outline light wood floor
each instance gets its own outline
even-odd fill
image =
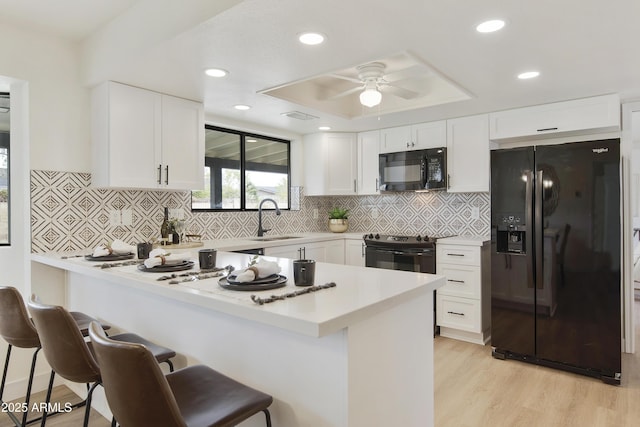
[[[480,346],[437,336],[435,346],[435,427],[555,427],[623,427],[640,426],[640,349],[635,355],[623,354],[622,386],[607,385],[596,379],[511,360],[492,359],[490,346]],[[84,407],[67,414],[57,415],[47,420],[48,427],[82,425]],[[80,399],[65,386],[55,388],[52,401],[63,402],[76,402]],[[109,427],[111,422],[92,410],[90,427]],[[0,414],[0,427],[13,427],[12,422],[6,414]],[[635,301],[636,325],[640,325],[640,302]],[[39,402],[44,401],[44,392],[34,394],[33,401]],[[640,327],[636,326],[636,342],[640,344]]]
[[[82,426],[84,418],[85,407],[73,409],[70,413],[63,413],[47,418],[46,427],[52,427],[77,426]],[[59,386],[54,388],[52,395],[52,402],[60,402],[61,408],[67,402],[74,404],[81,400],[78,396],[65,386]],[[89,427],[110,427],[111,423],[94,410],[92,409],[89,422]],[[12,421],[5,412],[0,415],[0,427],[15,427]],[[31,402],[44,402],[46,397],[46,392],[33,393]],[[37,413],[29,413],[28,420],[36,418],[41,415]],[[37,426],[41,425],[39,422],[30,425]],[[23,402],[25,399],[20,399],[16,402]],[[20,415],[19,420],[22,419]]]
[[[609,427],[640,426],[640,350],[633,355],[623,354],[622,386],[607,385],[596,379],[512,360],[496,360],[491,355],[491,347],[465,343],[438,336],[435,343],[435,427],[482,427],[486,426],[561,427]],[[635,302],[636,324],[640,324],[640,302]],[[636,326],[636,341],[640,344],[640,328]]]

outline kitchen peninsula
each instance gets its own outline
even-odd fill
[[[251,300],[252,293],[264,297],[284,294],[300,289],[293,286],[292,259],[275,258],[289,279],[285,287],[261,292],[235,292],[219,287],[217,278],[182,282],[175,284],[156,280],[164,273],[146,273],[131,265],[103,269],[81,257],[64,259],[58,254],[32,254],[32,261],[65,271],[67,309],[80,309],[112,324],[114,328],[135,332],[177,350],[177,368],[202,362],[238,380],[272,395],[274,399],[271,411],[275,426],[352,427],[381,425],[432,426],[434,410],[433,381],[433,291],[446,283],[443,276],[324,263],[317,263],[315,285],[335,282],[338,286],[259,306]],[[250,255],[218,251],[217,266],[245,267],[251,259]],[[264,420],[254,417],[241,425],[246,426],[262,426]],[[95,407],[108,416],[104,403]]]

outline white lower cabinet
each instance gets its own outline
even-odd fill
[[[366,266],[365,259],[365,247],[364,243],[362,239],[355,240],[351,240],[347,239],[345,242],[345,265],[363,266],[362,267]]]
[[[470,238],[461,237],[438,240],[436,254],[436,273],[447,277],[447,284],[437,290],[436,303],[436,316],[437,324],[440,328],[440,335],[461,340],[486,345],[490,340],[490,300],[491,296],[490,281],[490,246],[488,238]]]
[[[265,248],[265,255],[270,256],[294,259],[312,259],[318,262],[323,262],[339,264],[344,264],[345,255],[344,239],[339,240],[325,241],[312,243],[308,243],[296,245],[290,245],[271,247]]]

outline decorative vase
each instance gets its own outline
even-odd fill
[[[341,233],[347,231],[348,227],[348,219],[329,219],[329,230],[335,233]]]

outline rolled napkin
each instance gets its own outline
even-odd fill
[[[136,252],[136,248],[134,246],[126,244],[126,243],[116,238],[111,245],[107,245],[101,244],[96,247],[93,252],[92,257],[99,257],[111,255],[122,255]]]
[[[254,265],[246,269],[239,272],[235,277],[235,281],[244,283],[251,282],[257,278],[263,278],[268,277],[274,274],[278,274],[281,270],[281,267],[275,262],[262,260]]]
[[[162,265],[174,265],[179,264],[192,258],[191,253],[186,253],[172,254],[168,253],[163,249],[159,248],[151,251],[148,258],[144,262],[145,267],[150,268]]]

